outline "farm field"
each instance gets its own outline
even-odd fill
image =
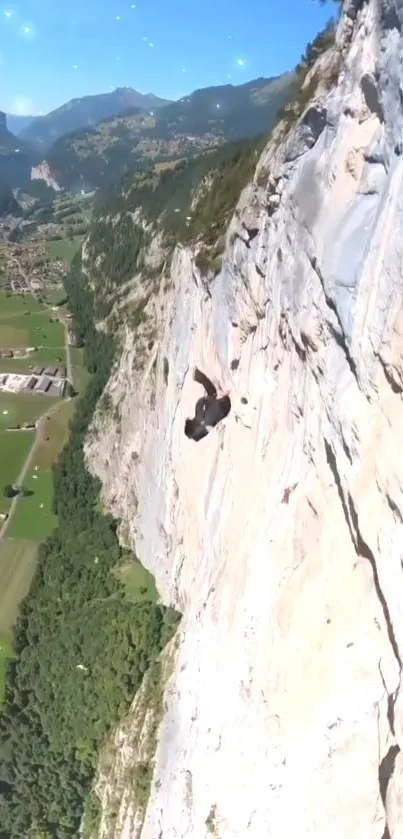
[[[36,346],[64,348],[64,329],[62,324],[50,320],[57,315],[49,307],[40,302],[32,295],[21,296],[17,295],[9,295],[0,291],[0,348],[7,349]],[[58,292],[61,300],[63,292]]]
[[[32,462],[33,466],[37,465],[39,470],[51,468],[57,460],[62,449],[67,441],[69,430],[69,424],[75,408],[75,402],[72,400],[66,402],[53,412],[51,416],[42,423],[43,435],[43,441],[39,443]]]
[[[0,451],[1,473],[0,498],[0,513],[5,513],[9,508],[11,501],[4,496],[4,487],[8,484],[13,485],[17,480],[34,442],[35,436],[35,432],[30,431],[10,432],[0,430]]]
[[[2,582],[0,589],[0,646],[2,632],[10,634],[18,612],[20,602],[27,592],[34,572],[36,555],[39,544],[49,536],[57,525],[57,517],[52,513],[53,491],[53,480],[52,467],[67,440],[70,419],[74,411],[74,400],[64,403],[42,423],[42,439],[34,450],[31,462],[23,483],[25,489],[33,494],[24,497],[20,497],[6,533],[6,538],[0,544],[0,578]],[[12,432],[0,431],[0,458],[2,465],[2,478],[4,483],[13,482],[19,473],[34,442],[34,433],[19,431]],[[0,648],[0,700],[7,656],[2,660]],[[10,501],[0,496],[0,512],[6,512]]]
[[[13,317],[17,315],[24,315],[25,312],[35,313],[39,313],[44,310],[45,306],[37,300],[34,296],[29,294],[25,295],[12,295],[5,292],[0,292],[0,318]]]
[[[0,645],[2,637],[10,633],[18,613],[18,605],[27,593],[34,571],[38,545],[29,541],[6,538],[0,546],[0,572],[2,583],[0,590]]]
[[[53,489],[53,481],[52,470],[35,468],[35,458],[34,458],[24,481],[24,487],[33,494],[19,498],[16,509],[7,532],[7,536],[16,540],[24,539],[39,543],[44,541],[52,532],[57,524],[57,519],[52,511]]]
[[[21,424],[25,422],[32,422],[36,420],[54,405],[60,399],[57,397],[28,393],[13,393],[0,391],[0,430],[12,425]]]
[[[7,536],[17,540],[25,539],[40,543],[46,539],[57,525],[57,517],[52,513],[53,493],[53,483],[52,466],[57,460],[67,440],[70,420],[74,412],[74,400],[65,402],[42,422],[41,433],[41,440],[35,448],[28,472],[24,480],[24,486],[31,494],[19,498],[16,508],[7,531]],[[3,437],[7,434],[19,438],[27,432],[3,432]],[[0,448],[2,442],[0,437]]]
[[[31,353],[26,358],[17,358],[5,359],[0,358],[0,373],[30,373],[35,366],[66,366],[66,356],[64,347],[55,349],[49,348],[43,348]]]
[[[46,347],[63,348],[65,343],[63,325],[58,322],[51,322],[48,314],[37,314],[17,315],[11,318],[3,315],[0,309],[0,348],[9,349],[24,347]]]
[[[1,580],[0,595],[0,706],[4,698],[5,682],[7,663],[14,655],[12,640],[12,629],[18,614],[20,604],[28,592],[35,569],[37,547],[35,543],[22,540],[5,539],[0,545],[0,576]]]

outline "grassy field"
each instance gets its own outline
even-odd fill
[[[13,516],[7,535],[17,540],[23,539],[41,542],[47,538],[56,526],[58,518],[52,513],[53,491],[52,466],[57,460],[62,449],[67,441],[69,429],[69,423],[75,408],[74,401],[69,401],[61,405],[45,422],[43,428],[43,441],[36,447],[28,473],[24,481],[24,487],[31,491],[32,495],[20,498]]]
[[[32,465],[37,466],[39,470],[50,469],[52,464],[56,462],[62,449],[67,441],[69,430],[69,424],[75,408],[74,401],[67,401],[57,409],[43,424],[43,434],[44,440],[39,445],[35,453]]]
[[[11,501],[5,497],[3,491],[5,485],[16,482],[34,441],[35,433],[31,431],[17,432],[0,431],[0,451],[1,473],[0,498],[0,513],[8,511]]]
[[[6,538],[0,546],[0,574],[2,583],[0,590],[0,637],[10,633],[18,613],[19,604],[28,591],[35,567],[37,544],[29,541]]]
[[[21,601],[28,591],[34,571],[37,548],[51,533],[57,524],[57,518],[52,512],[53,490],[52,464],[56,461],[67,439],[69,422],[74,410],[74,401],[69,401],[60,406],[44,425],[44,439],[35,450],[29,470],[24,481],[24,487],[33,492],[31,496],[19,498],[14,514],[7,531],[7,537],[0,546],[0,644],[2,632],[11,633],[12,627],[16,619]],[[0,456],[2,480],[6,483],[14,478],[19,472],[33,442],[33,432],[0,432]],[[0,703],[5,670],[6,656],[2,661],[0,649]],[[9,503],[7,499],[0,497],[0,511],[5,511]]]
[[[40,365],[49,366],[57,366],[61,365],[66,366],[66,358],[64,347],[55,349],[49,348],[43,348],[31,353],[26,358],[0,359],[0,373],[4,372],[13,373],[30,373],[34,367]]]
[[[25,312],[40,313],[45,307],[32,295],[27,295],[23,296],[17,295],[9,295],[4,292],[0,292],[0,319],[7,318],[20,314],[24,315]]]
[[[132,560],[116,568],[115,574],[118,578],[123,583],[127,600],[132,603],[136,603],[144,601],[157,601],[158,595],[154,578],[137,560]]]
[[[41,543],[50,535],[57,524],[57,518],[52,512],[53,488],[52,469],[39,469],[31,466],[23,484],[33,495],[20,498],[6,535],[17,540],[23,539]]]
[[[14,655],[12,640],[12,629],[18,614],[20,604],[28,592],[35,569],[37,544],[22,540],[16,541],[8,538],[0,546],[0,575],[1,579],[0,596],[0,705],[4,697],[7,663]]]
[[[49,255],[51,259],[64,259],[69,264],[70,264],[81,244],[81,240],[77,240],[71,241],[67,239],[63,239],[59,240],[49,241]]]
[[[55,404],[55,402],[59,401],[58,397],[52,397],[44,395],[30,394],[19,394],[0,392],[0,429],[12,425],[35,421]]]
[[[29,338],[30,334],[28,329],[23,329],[11,326],[0,319],[0,348],[11,348],[26,347],[30,346]]]
[[[64,347],[65,342],[63,325],[58,322],[50,322],[50,316],[41,314],[21,315],[11,318],[3,317],[0,313],[0,348],[7,348],[30,347],[51,347],[58,348]]]

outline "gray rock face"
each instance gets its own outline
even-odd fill
[[[346,839],[399,839],[403,834],[403,693],[401,686],[403,647],[403,448],[403,319],[402,296],[403,236],[403,99],[401,94],[403,2],[348,2],[336,39],[344,60],[336,89],[320,92],[291,136],[281,143],[277,134],[264,153],[258,169],[269,173],[269,187],[261,189],[259,175],[244,193],[229,231],[222,270],[206,292],[191,251],[177,249],[167,290],[153,304],[159,339],[139,375],[133,375],[137,337],[127,331],[122,358],[107,388],[120,413],[119,426],[99,417],[87,446],[88,462],[102,480],[104,502],[124,524],[140,558],[155,574],[164,599],[179,606],[184,613],[176,665],[165,694],[165,709],[155,761],[155,782],[142,828],[134,833],[123,813],[115,839],[205,839],[210,834],[231,839]],[[191,377],[196,364],[231,390],[232,414],[205,440],[195,445],[184,437],[183,426],[201,392]],[[244,228],[258,232],[248,241]]]

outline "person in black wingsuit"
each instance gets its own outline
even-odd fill
[[[218,397],[217,390],[208,377],[195,367],[194,376],[194,380],[203,386],[207,395],[199,398],[196,403],[195,410],[195,415],[193,419],[186,419],[184,430],[186,436],[191,439],[197,442],[207,436],[210,430],[229,414],[231,407],[231,401],[227,392]]]

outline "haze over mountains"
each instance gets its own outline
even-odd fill
[[[19,136],[22,131],[37,117],[33,116],[28,116],[16,114],[6,114],[6,121],[8,130],[15,135]]]

